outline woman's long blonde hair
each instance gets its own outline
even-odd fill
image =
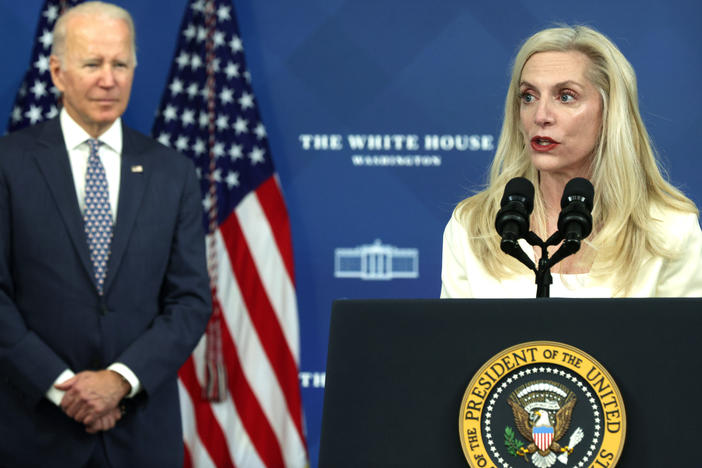
[[[615,295],[626,295],[628,286],[632,284],[638,269],[649,255],[672,257],[675,253],[666,248],[664,241],[652,227],[651,206],[667,207],[684,212],[697,212],[695,204],[665,180],[657,164],[650,139],[639,113],[636,78],[633,68],[616,46],[604,35],[587,26],[553,28],[540,31],[525,41],[515,59],[505,105],[505,115],[495,156],[490,169],[489,184],[486,189],[458,204],[455,213],[467,230],[471,247],[488,272],[497,278],[505,278],[526,271],[524,266],[506,258],[499,248],[500,239],[493,226],[506,182],[515,177],[526,177],[537,187],[532,218],[535,232],[544,236],[546,221],[544,201],[538,188],[538,173],[531,163],[520,128],[520,96],[519,87],[522,70],[527,60],[535,53],[549,51],[579,51],[590,59],[588,78],[600,92],[603,104],[602,129],[595,150],[591,171],[591,181],[595,188],[593,212],[593,233],[588,242],[594,257],[590,273],[595,278],[611,278]]]

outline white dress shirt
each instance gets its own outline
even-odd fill
[[[80,125],[73,120],[66,110],[62,109],[59,119],[70,162],[77,198],[82,213],[85,209],[85,182],[89,153],[89,147],[87,140],[92,138]],[[122,146],[122,132],[121,119],[117,119],[98,139],[102,143],[99,148],[99,155],[105,170],[108,186],[110,205],[114,224],[116,224],[119,193]],[[140,382],[136,375],[123,363],[115,362],[106,368],[118,373],[131,385],[131,390],[127,397],[134,397],[141,389]],[[52,385],[45,396],[59,406],[65,392],[57,389]],[[75,375],[71,369],[66,369],[59,375],[54,384],[62,383]]]
[[[89,153],[89,147],[87,140],[92,138],[87,132],[74,121],[63,108],[60,114],[60,122],[71,166],[76,193],[81,212],[85,212],[85,184]],[[120,176],[122,145],[122,136],[121,119],[117,119],[98,139],[102,143],[99,148],[99,155],[105,171],[108,185],[110,205],[114,224],[116,220],[120,181]]]

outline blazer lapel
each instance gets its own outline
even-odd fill
[[[104,294],[107,294],[119,268],[135,223],[139,208],[150,173],[148,165],[148,161],[142,148],[135,144],[134,139],[129,137],[130,129],[123,125],[123,146],[121,162],[121,174],[117,217],[113,232],[113,236],[104,287]]]
[[[68,155],[59,122],[58,118],[49,122],[42,128],[37,140],[37,149],[32,154],[55,200],[60,214],[64,221],[67,230],[82,263],[89,277],[93,279],[93,271],[86,237],[84,229],[84,221],[79,206]]]

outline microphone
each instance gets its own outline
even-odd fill
[[[515,243],[520,238],[524,237],[529,231],[529,217],[533,209],[534,188],[532,184],[528,179],[522,177],[518,177],[510,180],[506,185],[503,196],[500,203],[501,208],[498,212],[496,217],[495,226],[498,233],[502,238],[501,246],[504,251],[504,242]]]
[[[518,260],[532,270],[536,271],[534,263],[522,249],[517,242],[519,238],[525,237],[529,232],[529,217],[533,209],[534,188],[531,182],[526,178],[518,177],[510,180],[506,185],[501,202],[501,208],[496,215],[495,227],[502,239],[500,245],[502,251]]]
[[[570,247],[575,249],[573,252],[577,251],[580,246],[580,241],[588,236],[592,230],[592,218],[591,213],[593,205],[594,189],[592,184],[586,178],[574,178],[566,184],[561,201],[561,206],[562,210],[559,216],[558,223],[558,230],[563,236],[564,240],[564,244],[571,244]]]

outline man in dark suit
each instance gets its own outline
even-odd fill
[[[176,373],[193,349],[204,330],[212,308],[206,268],[200,196],[193,165],[185,157],[122,125],[121,118],[128,101],[136,62],[133,23],[126,10],[99,2],[86,2],[68,11],[56,24],[50,67],[54,84],[62,93],[63,109],[57,119],[0,138],[0,466],[17,467],[148,467],[181,467],[183,451]]]

